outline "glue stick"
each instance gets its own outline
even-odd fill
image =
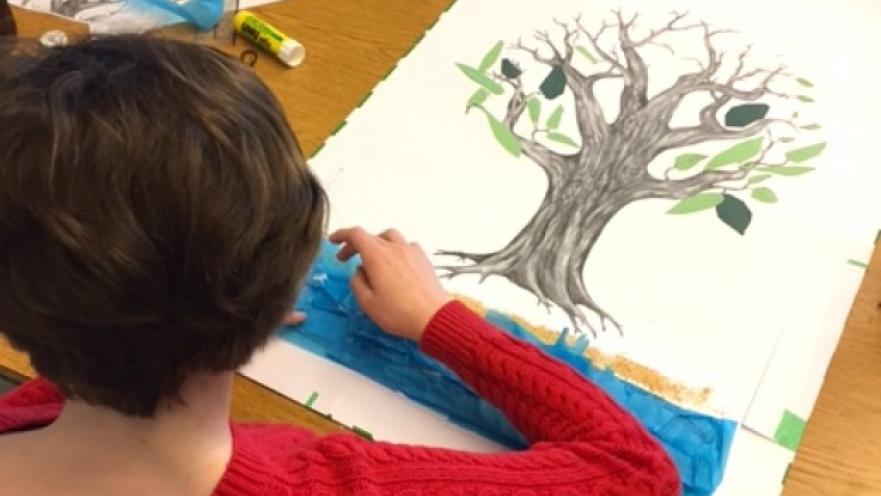
[[[291,67],[299,65],[305,59],[305,48],[298,42],[281,33],[278,29],[263,21],[247,10],[242,10],[236,14],[233,21],[234,29],[243,36],[274,55],[280,60]]]

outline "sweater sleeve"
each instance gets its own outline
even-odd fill
[[[502,410],[515,427],[529,439],[530,447],[522,452],[499,454],[478,454],[449,450],[367,442],[353,436],[335,435],[322,439],[312,448],[321,454],[310,459],[313,463],[323,458],[323,464],[338,482],[357,492],[367,491],[368,486],[378,494],[473,494],[648,496],[680,495],[681,487],[677,471],[664,451],[634,419],[597,387],[538,349],[499,331],[458,302],[451,302],[438,312],[427,327],[421,342],[422,350],[447,365],[482,396]]]

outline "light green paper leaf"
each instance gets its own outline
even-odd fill
[[[808,80],[804,78],[796,78],[796,81],[800,84],[805,87],[811,88],[815,86]]]
[[[712,192],[708,193],[702,193],[683,199],[673,206],[667,213],[670,214],[686,214],[696,212],[713,208],[720,204],[725,199],[721,193]]]
[[[481,72],[474,68],[457,62],[457,67],[469,78],[493,94],[500,95],[504,92],[502,86]]]
[[[766,187],[758,187],[753,189],[751,195],[756,200],[766,203],[776,203],[778,199],[775,193],[770,189]]]
[[[792,137],[783,137],[778,140],[781,143],[790,143],[796,140]]]
[[[484,72],[494,65],[498,59],[502,51],[503,47],[503,41],[498,41],[488,53],[484,57],[478,67],[478,71]]]
[[[527,107],[530,119],[535,125],[538,121],[541,113],[541,102],[538,98],[532,97],[527,100]]]
[[[797,176],[805,174],[814,170],[814,167],[804,167],[797,166],[793,167],[768,167],[760,168],[760,170],[783,176]]]
[[[826,146],[826,143],[819,143],[809,146],[789,151],[786,155],[787,160],[796,163],[802,163],[815,157],[822,153]]]
[[[806,95],[798,95],[797,98],[799,100],[806,103],[812,103],[816,100]]]
[[[759,174],[749,178],[747,182],[749,184],[757,184],[762,182],[772,177],[772,174]]]
[[[497,119],[487,112],[486,115],[490,126],[494,136],[501,146],[515,157],[519,157],[521,152],[521,146],[519,140],[513,134],[510,129]]]
[[[548,139],[561,143],[569,145],[573,147],[578,147],[578,144],[576,142],[566,135],[558,132],[551,131],[547,133]]]
[[[763,140],[762,136],[742,142],[727,149],[715,156],[706,166],[706,170],[714,170],[732,164],[745,162],[758,154],[761,150]]]
[[[468,112],[472,107],[481,105],[488,99],[489,93],[485,88],[479,88],[469,99],[466,106],[466,112]]]
[[[676,170],[684,171],[688,170],[706,158],[707,156],[702,154],[692,153],[686,153],[681,155],[680,155],[675,159],[674,166]]]
[[[576,50],[583,56],[589,60],[592,64],[596,64],[598,61],[594,55],[584,47],[582,46],[576,46]]]
[[[552,113],[549,117],[546,122],[546,127],[549,129],[554,129],[558,128],[561,122],[562,115],[563,111],[563,106],[558,106]]]
[[[810,125],[801,126],[801,129],[806,130],[817,130],[821,129],[821,126],[818,124],[808,124]]]

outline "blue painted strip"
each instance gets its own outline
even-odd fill
[[[348,282],[358,263],[354,260],[344,264],[335,260],[336,247],[325,242],[297,307],[309,315],[307,321],[294,329],[284,329],[280,335],[286,340],[347,367],[442,413],[455,422],[512,448],[524,448],[525,440],[508,422],[500,411],[478,396],[444,365],[422,354],[414,343],[386,335],[360,311],[349,289]],[[583,354],[588,342],[583,337],[571,346],[567,345],[565,331],[554,345],[544,344],[505,315],[491,311],[485,317],[500,328],[539,347],[549,354],[566,363],[599,386],[642,423],[665,448],[676,463],[684,484],[685,496],[711,495],[721,480],[736,427],[735,422],[684,409],[615,376],[610,371],[597,369]]]

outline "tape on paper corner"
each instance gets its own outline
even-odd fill
[[[803,437],[806,425],[806,421],[800,417],[787,410],[785,410],[774,435],[775,441],[782,446],[794,451],[796,451]]]

